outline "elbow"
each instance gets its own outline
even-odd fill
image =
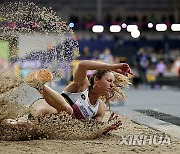
[[[79,62],[79,66],[83,66],[87,65],[88,60],[83,60]]]
[[[84,61],[80,61],[78,65],[78,67],[83,67],[84,63]]]
[[[81,69],[86,69],[87,64],[88,66],[87,62],[89,61],[85,60],[82,60],[84,61],[80,61],[78,65],[78,68]]]

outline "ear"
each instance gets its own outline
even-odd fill
[[[96,84],[98,80],[98,78],[96,77],[94,77],[94,84]]]

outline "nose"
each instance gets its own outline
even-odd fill
[[[114,83],[112,81],[110,85],[111,88],[114,87]]]

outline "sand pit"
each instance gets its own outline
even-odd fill
[[[107,135],[98,137],[95,139],[77,139],[69,140],[55,139],[57,140],[50,139],[46,139],[26,141],[0,141],[0,153],[12,153],[16,154],[23,153],[77,153],[79,154],[84,153],[88,154],[93,153],[150,153],[154,154],[161,153],[179,153],[180,151],[180,141],[176,141],[174,138],[170,138],[171,140],[171,144],[157,145],[152,144],[152,145],[147,144],[145,145],[129,145],[121,144],[121,136],[132,135],[139,135],[141,134],[153,136],[152,135],[162,136],[164,134],[162,133],[157,131],[149,128],[146,126],[139,125],[134,123],[127,118],[122,116],[122,120],[123,124],[119,129],[114,131]],[[109,115],[109,112],[107,112],[104,120],[108,120],[107,119]]]
[[[168,142],[158,144],[159,137],[164,137],[168,136],[158,131],[152,129],[145,126],[136,124],[126,117],[120,115],[123,125],[117,130],[115,130],[106,135],[102,135],[102,133],[108,125],[107,120],[111,113],[107,111],[104,119],[104,123],[98,123],[94,121],[90,121],[82,122],[69,116],[63,112],[57,115],[49,116],[43,118],[39,118],[32,121],[35,125],[32,127],[31,123],[21,125],[17,127],[12,125],[4,125],[1,122],[0,133],[0,153],[18,153],[78,153],[134,153],[178,153],[180,150],[180,141],[178,141],[174,138],[170,137]],[[17,106],[18,102],[13,102],[13,99],[8,99],[9,94],[13,98],[13,94],[9,92],[12,90],[6,84],[6,88],[8,88],[7,92],[1,94],[1,101],[0,103],[2,112],[1,113],[1,120],[8,118],[15,118],[24,114],[26,115],[24,118],[26,119],[28,110],[24,106],[18,105]],[[147,142],[143,145],[141,144],[135,143],[135,145],[127,139],[127,143],[122,143],[122,137],[127,137],[128,135],[133,136],[141,136],[139,135],[157,137],[156,142],[151,143]],[[10,86],[10,87],[21,86],[13,82],[15,86]]]

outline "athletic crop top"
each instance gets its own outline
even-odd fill
[[[77,93],[73,93],[65,91],[63,91],[61,95],[68,101],[71,106],[72,107],[74,116],[78,119],[89,119],[95,116],[98,110],[99,105],[99,101],[97,100],[95,105],[90,104],[89,98],[88,95],[89,91],[87,88],[85,91]]]

